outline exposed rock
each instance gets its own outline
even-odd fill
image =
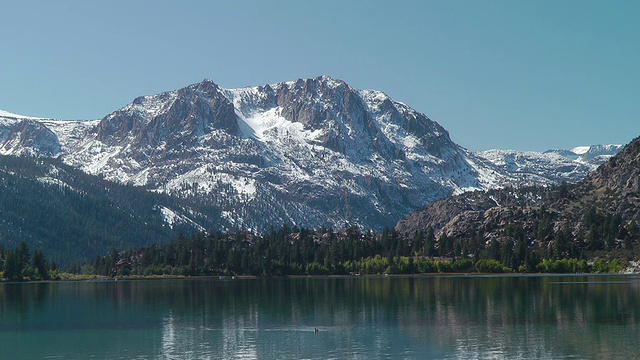
[[[7,155],[28,156],[44,156],[51,157],[56,155],[61,152],[61,146],[57,137],[51,130],[41,123],[33,120],[23,119],[6,131],[6,136],[1,146],[0,153]]]
[[[593,209],[599,214],[606,217],[620,216],[623,222],[640,221],[640,138],[636,138],[619,153],[582,181],[574,185],[563,185],[553,190],[541,188],[507,188],[500,190],[467,193],[441,200],[426,206],[400,220],[394,229],[407,236],[431,228],[440,236],[444,234],[460,238],[468,238],[475,231],[483,231],[487,239],[499,237],[508,225],[519,224],[527,233],[532,233],[542,217],[548,219],[550,229],[545,238],[531,239],[538,241],[550,241],[554,233],[566,229],[574,236],[581,233],[586,234],[589,230],[583,223],[585,214]]]
[[[529,185],[534,183],[553,184],[563,181],[573,181],[586,175],[585,167],[568,158],[545,156],[514,156],[514,161],[504,166],[500,157],[478,156],[454,143],[446,130],[426,116],[378,91],[354,89],[343,81],[321,76],[314,78],[240,89],[223,89],[209,79],[178,90],[137,98],[130,104],[98,121],[69,122],[30,118],[0,111],[0,152],[19,155],[54,156],[90,174],[185,199],[196,199],[221,209],[220,230],[231,229],[264,231],[278,224],[287,223],[311,228],[357,226],[365,229],[381,230],[424,205],[463,191]],[[471,206],[467,211],[480,211],[483,215],[469,213],[459,217],[491,222],[483,213],[493,200],[478,198],[479,204]],[[451,220],[426,219],[442,228]],[[442,209],[446,215],[456,209]],[[547,177],[550,168],[555,175]],[[589,154],[591,148],[580,151]]]

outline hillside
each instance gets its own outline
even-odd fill
[[[214,208],[191,203],[187,205],[163,195],[149,192],[144,189],[117,184],[82,172],[62,163],[58,159],[0,156],[0,237],[2,246],[13,248],[20,241],[26,241],[32,250],[43,250],[49,259],[63,266],[75,261],[83,261],[108,252],[115,248],[133,248],[172,240],[180,233],[190,234],[202,229],[198,223],[208,224],[204,216],[199,215],[198,211],[216,212]]]
[[[583,180],[574,185],[564,185],[549,189],[537,187],[516,189],[512,188],[482,192],[465,193],[430,204],[400,220],[394,229],[406,236],[410,236],[433,229],[437,238],[453,238],[462,243],[469,243],[472,239],[481,246],[496,241],[507,247],[513,247],[519,238],[523,239],[542,256],[577,257],[586,254],[597,255],[601,250],[613,251],[631,257],[635,254],[640,235],[638,224],[640,218],[640,138],[636,138],[619,153]]]
[[[276,224],[288,223],[308,227],[339,227],[355,225],[365,229],[381,230],[386,226],[391,226],[401,217],[426,203],[469,189],[492,187],[507,181],[492,166],[451,141],[447,131],[424,115],[378,91],[353,89],[343,81],[322,77],[240,89],[224,89],[209,80],[174,91],[136,98],[132,103],[98,121],[69,122],[23,117],[13,114],[5,114],[0,152],[5,154],[56,157],[81,170],[110,180],[142,187],[183,199],[194,199],[215,205],[222,210],[222,218],[214,229],[266,231]]]

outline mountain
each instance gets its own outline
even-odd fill
[[[575,147],[569,150],[549,150],[542,152],[529,151],[499,150],[494,149],[476,152],[474,154],[498,167],[501,172],[515,180],[512,184],[518,186],[549,185],[560,184],[564,182],[574,183],[580,181],[620,151],[624,147],[621,145],[594,145]]]
[[[17,123],[26,121],[41,126],[52,139],[43,136],[31,142],[6,142],[1,153],[23,155],[54,156],[90,174],[181,198],[197,198],[223,209],[219,229],[244,229],[264,231],[278,224],[287,223],[308,227],[357,225],[364,228],[380,230],[395,223],[400,217],[429,202],[470,189],[488,188],[507,181],[493,166],[452,142],[446,130],[424,115],[378,91],[353,89],[343,81],[322,77],[240,89],[224,89],[209,80],[174,91],[136,98],[132,103],[98,121],[72,122],[15,118],[5,132],[28,133]]]
[[[517,236],[527,240],[530,246],[546,256],[578,257],[581,253],[603,250],[619,250],[633,255],[640,243],[640,148],[640,138],[636,138],[621,151],[580,182],[572,185],[562,185],[552,189],[547,187],[511,188],[487,191],[470,192],[438,201],[424,207],[400,220],[394,228],[406,237],[433,230],[437,238],[453,238],[466,244],[479,236],[481,244],[496,240],[510,247],[515,244]]]
[[[208,79],[178,90],[136,98],[131,103],[99,120],[69,121],[35,118],[0,112],[0,154],[23,156],[54,157],[73,167],[108,180],[139,187],[174,198],[206,205],[219,210],[204,214],[206,221],[198,226],[213,230],[250,230],[262,232],[284,223],[312,228],[356,226],[380,231],[422,206],[453,194],[511,186],[573,182],[587,175],[595,166],[579,158],[555,153],[543,154],[492,151],[473,153],[454,143],[444,128],[424,115],[379,91],[354,89],[342,80],[320,77],[238,89],[224,89]]]
[[[600,165],[605,163],[612,157],[621,151],[624,146],[622,145],[593,145],[591,146],[581,146],[573,148],[569,152],[576,155],[576,160],[583,162],[590,163],[596,165]]]
[[[195,230],[204,230],[198,224],[212,226],[201,213],[215,213],[215,208],[154,193],[136,187],[117,184],[83,172],[52,158],[17,157],[0,155],[0,238],[2,246],[13,248],[20,241],[26,241],[31,248],[43,250],[49,259],[64,267],[75,261],[85,261],[97,255],[103,255],[115,248],[135,248],[169,241],[181,233],[191,233]]]

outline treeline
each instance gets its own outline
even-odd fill
[[[481,231],[468,241],[464,242],[444,236],[436,240],[434,233],[431,229],[426,234],[418,233],[411,239],[403,238],[395,231],[385,231],[381,234],[362,232],[355,227],[339,231],[328,229],[313,230],[293,228],[286,225],[263,236],[244,232],[199,234],[188,237],[181,236],[172,243],[154,245],[134,250],[124,251],[114,250],[104,256],[97,256],[91,263],[74,267],[73,272],[106,276],[131,275],[149,276],[156,275],[202,276],[207,275],[254,275],[258,276],[287,275],[382,274],[496,272],[547,272],[551,273],[602,272],[616,272],[622,270],[624,264],[619,260],[601,260],[589,264],[585,258],[543,258],[539,250],[523,236],[522,229],[514,225],[505,230],[510,236],[485,243]]]
[[[0,278],[6,281],[24,281],[47,280],[54,280],[59,278],[55,262],[49,263],[41,250],[37,250],[31,255],[27,244],[22,240],[14,249],[6,249],[0,246]]]

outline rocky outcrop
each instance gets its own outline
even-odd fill
[[[538,236],[537,241],[551,241],[555,233],[562,229],[568,231],[577,241],[584,242],[584,236],[591,230],[584,224],[586,213],[593,212],[606,219],[620,218],[623,225],[632,222],[640,222],[640,138],[636,138],[619,153],[601,166],[593,173],[575,185],[563,185],[550,190],[541,187],[523,188],[508,188],[483,192],[466,193],[438,201],[424,207],[400,220],[394,228],[407,237],[419,231],[426,232],[430,227],[440,236],[444,234],[462,239],[471,237],[474,232],[483,231],[486,239],[499,237],[509,225],[518,224],[528,233]]]
[[[51,130],[41,123],[34,120],[27,119],[23,119],[6,130],[6,134],[0,149],[0,153],[7,155],[25,156],[43,156],[50,157],[58,155],[61,151],[61,145],[56,135]]]
[[[238,124],[233,105],[222,93],[220,88],[210,80],[206,80],[201,83],[192,85],[174,92],[136,98],[133,103],[105,117],[98,125],[96,129],[96,139],[108,145],[120,145],[124,142],[134,147],[139,148],[151,147],[155,148],[162,147],[168,150],[176,150],[197,145],[199,140],[205,135],[214,130],[223,130],[232,135],[236,135],[238,131]]]

